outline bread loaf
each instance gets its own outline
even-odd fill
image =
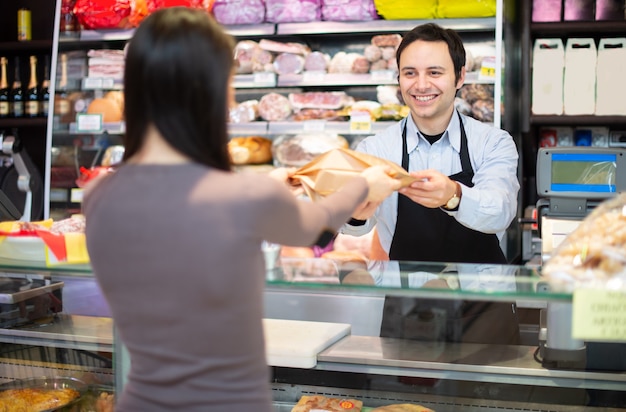
[[[228,144],[228,148],[231,158],[233,164],[237,165],[269,163],[272,159],[272,140],[258,136],[248,136],[246,137],[236,137],[231,139]]]

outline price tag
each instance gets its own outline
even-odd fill
[[[496,75],[496,71],[495,56],[488,56],[483,59],[479,73],[479,79],[486,80],[494,80]]]
[[[106,79],[102,79],[102,88],[105,89],[110,89],[114,88],[114,79],[110,78],[104,78]]]
[[[98,132],[102,131],[102,114],[77,114],[76,120],[78,132]]]
[[[325,81],[326,76],[325,72],[319,71],[305,71],[303,74],[303,81],[309,83],[320,83]]]
[[[371,133],[371,117],[369,112],[353,111],[350,117],[350,133]]]
[[[393,70],[373,70],[375,71],[371,71],[371,77],[372,81],[377,82],[391,82],[397,79],[397,72]]]
[[[70,199],[72,203],[82,203],[83,199],[83,189],[81,188],[72,188],[71,191],[70,195]]]
[[[99,78],[92,78],[88,77],[88,78],[83,79],[83,89],[87,89],[91,90],[102,89],[103,85],[103,79]]]
[[[626,291],[617,291],[594,289],[580,289],[574,291],[573,298],[573,309],[572,332],[573,338],[588,341],[619,342],[626,342]]]
[[[274,85],[275,83],[275,74],[270,72],[256,72],[258,73],[254,73],[253,78],[254,83],[266,84],[270,83],[268,84]]]
[[[326,121],[322,120],[308,120],[303,122],[303,130],[306,131],[313,131],[317,132],[324,131],[326,123]]]

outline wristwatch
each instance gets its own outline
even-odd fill
[[[443,207],[444,209],[449,210],[455,210],[458,208],[460,201],[461,190],[460,186],[458,182],[455,182],[456,188],[456,190],[453,195],[446,203]]]

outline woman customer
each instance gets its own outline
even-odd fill
[[[228,99],[232,99],[233,41],[206,12],[184,8],[161,9],[145,19],[132,38],[127,51],[124,82],[126,132],[124,161],[116,172],[105,177],[87,191],[84,201],[87,244],[94,273],[109,304],[121,338],[130,353],[131,365],[127,383],[117,402],[117,411],[225,411],[252,410],[269,412],[272,408],[262,326],[265,274],[261,244],[263,240],[293,246],[312,245],[325,230],[337,230],[363,201],[380,201],[399,187],[380,166],[368,169],[336,193],[316,203],[294,198],[285,182],[263,175],[232,172],[227,147]]]

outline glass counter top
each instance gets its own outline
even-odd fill
[[[367,264],[341,263],[330,259],[316,258],[281,258],[274,268],[267,270],[267,289],[284,289],[330,293],[409,296],[451,299],[484,299],[497,301],[524,300],[536,301],[555,300],[570,301],[573,293],[551,291],[548,283],[541,277],[540,268],[528,266],[483,264],[381,261],[371,261]],[[92,273],[90,265],[63,264],[48,266],[43,262],[33,262],[4,259],[0,259],[0,275],[9,276],[16,273],[32,272],[54,276],[67,276],[90,277]]]

